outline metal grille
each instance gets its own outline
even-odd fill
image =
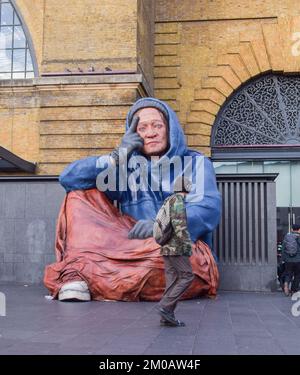
[[[233,179],[229,176],[223,175],[222,180],[218,175],[218,187],[222,197],[222,216],[220,224],[218,228],[214,233],[214,247],[221,265],[264,265],[269,263],[269,252],[275,250],[270,248],[270,235],[273,236],[274,228],[269,226],[274,218],[270,217],[270,209],[268,205],[275,196],[274,185],[265,180],[252,178],[246,178],[241,175],[239,180],[236,175]],[[274,258],[273,253],[271,258]]]
[[[300,76],[290,76],[269,74],[251,81],[236,91],[223,108],[219,114],[213,129],[212,140],[212,146],[261,145],[300,144]]]

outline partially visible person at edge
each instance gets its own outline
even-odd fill
[[[162,207],[162,216],[167,209],[169,213],[163,220],[171,226],[171,234],[166,243],[161,248],[160,252],[163,257],[165,268],[165,274],[166,286],[162,297],[157,307],[158,311],[161,316],[160,325],[180,327],[185,326],[185,323],[175,318],[175,309],[180,298],[192,283],[194,276],[189,258],[192,254],[192,242],[187,228],[187,224],[185,204],[185,196],[190,192],[191,186],[190,181],[186,178],[178,176],[174,184],[174,193],[166,199]],[[154,228],[154,238],[156,238],[156,233]],[[158,215],[161,216],[159,211]]]
[[[148,164],[148,181],[155,177],[150,157],[155,156],[159,158],[156,167],[166,158],[170,159],[175,156],[179,156],[183,162],[185,156],[191,157],[193,166],[193,182],[197,171],[195,166],[197,157],[203,158],[204,178],[204,191],[200,193],[196,191],[189,194],[194,196],[192,201],[186,203],[187,226],[192,241],[196,242],[199,238],[212,248],[212,232],[218,224],[220,216],[220,205],[221,199],[217,187],[214,169],[210,160],[199,152],[187,148],[185,136],[176,114],[165,102],[152,98],[142,98],[133,104],[126,118],[126,132],[121,141],[120,146],[111,153],[106,155],[89,157],[71,163],[61,174],[59,180],[67,193],[76,190],[84,190],[96,188],[97,175],[107,169],[116,168],[118,177],[119,165],[123,162],[119,149],[123,152],[122,157],[124,159],[124,151],[129,164],[132,157],[138,155],[146,157]],[[128,214],[137,221],[127,236],[131,239],[144,239],[153,236],[153,223],[157,213],[166,198],[172,194],[172,190],[164,190],[164,176],[159,176],[159,192],[149,188],[145,191],[132,192],[129,188],[125,191],[105,190],[105,195],[112,201],[117,200],[122,213]],[[89,287],[84,280],[80,281],[67,282],[61,289],[58,299],[63,300],[65,294],[70,300],[74,291],[74,296],[78,296],[77,290],[86,294],[83,299],[89,300]],[[176,177],[171,174],[169,179],[172,186]]]
[[[284,280],[283,289],[285,295],[288,296],[298,291],[299,290],[300,274],[300,224],[293,224],[291,233],[288,233],[285,237],[283,241],[282,250],[282,260],[285,266],[284,268],[284,272],[283,276]],[[287,245],[286,238],[288,235],[293,236],[295,243],[295,249],[293,254],[287,249]]]

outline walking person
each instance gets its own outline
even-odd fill
[[[189,258],[192,254],[192,242],[187,228],[187,224],[185,204],[185,197],[189,192],[191,188],[191,182],[182,176],[177,178],[174,184],[174,193],[165,200],[163,205],[157,215],[154,227],[154,237],[158,243],[162,244],[160,253],[163,257],[165,268],[165,274],[166,286],[162,297],[157,307],[158,311],[161,316],[161,325],[180,327],[185,325],[185,323],[175,318],[174,312],[178,301],[191,284],[194,278],[194,276]]]
[[[285,263],[284,281],[283,290],[285,295],[288,296],[298,291],[299,290],[300,274],[300,224],[293,224],[291,233],[286,234],[283,241],[282,252],[282,259]]]

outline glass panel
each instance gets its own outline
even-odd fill
[[[243,161],[245,162],[215,162],[213,163],[215,170],[216,173],[230,174],[231,173],[263,173],[263,163],[259,161],[260,162]]]
[[[0,73],[0,79],[11,79],[11,73]]]
[[[16,73],[13,73],[13,79],[24,79],[25,77],[25,72],[20,72]]]
[[[13,50],[13,71],[24,71],[25,69],[25,49],[21,49],[17,50]]]
[[[0,50],[0,71],[3,72],[10,72],[11,70],[12,51],[13,50]]]
[[[33,66],[31,56],[29,49],[27,49],[27,63],[26,70],[29,71],[33,71]]]
[[[278,207],[290,207],[291,203],[291,196],[290,192],[291,180],[290,161],[264,161],[264,173],[279,173],[279,174],[275,181],[276,183],[276,202]]]
[[[18,26],[14,27],[14,48],[25,48],[26,46],[26,40],[25,35],[21,26]]]
[[[290,216],[289,214],[290,210],[289,207],[277,207],[277,242],[281,244],[283,239],[285,235],[290,229],[290,224],[289,220]]]
[[[26,78],[34,78],[34,72],[28,72],[27,70],[26,74]]]
[[[237,163],[235,162],[214,162],[213,164],[215,171],[215,173],[223,174],[228,173],[228,174],[233,173],[237,173]]]
[[[11,4],[7,3],[3,3],[2,5],[1,3],[1,25],[12,25],[13,23],[13,8]]]
[[[1,27],[0,36],[0,49],[11,48],[12,48],[12,27],[10,26],[3,26],[5,27]]]
[[[15,11],[14,14],[14,25],[21,25],[20,19],[19,18],[16,13]]]
[[[300,162],[298,161],[294,161],[292,162],[291,163],[291,203],[293,207],[300,207]]]
[[[263,164],[262,162],[258,162],[244,161],[246,162],[241,162],[237,163],[237,173],[263,173]]]
[[[5,73],[0,76],[0,79],[5,79],[13,77],[14,78],[23,78],[27,77],[30,78],[34,77],[34,69],[30,52],[24,31],[20,20],[10,1],[0,1],[1,22],[0,29],[0,72]],[[25,74],[27,70],[28,74]]]

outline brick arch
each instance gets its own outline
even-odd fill
[[[202,78],[200,86],[194,89],[194,98],[189,107],[185,129],[189,146],[195,147],[210,157],[210,145],[212,129],[217,115],[221,107],[228,97],[245,82],[254,77],[267,72],[300,73],[300,56],[294,56],[292,52],[292,46],[300,37],[295,33],[300,32],[300,16],[295,17],[279,17],[275,23],[269,24],[262,24],[259,31],[240,33],[238,44],[229,46],[226,53],[218,56],[217,64],[208,68],[206,76]]]

